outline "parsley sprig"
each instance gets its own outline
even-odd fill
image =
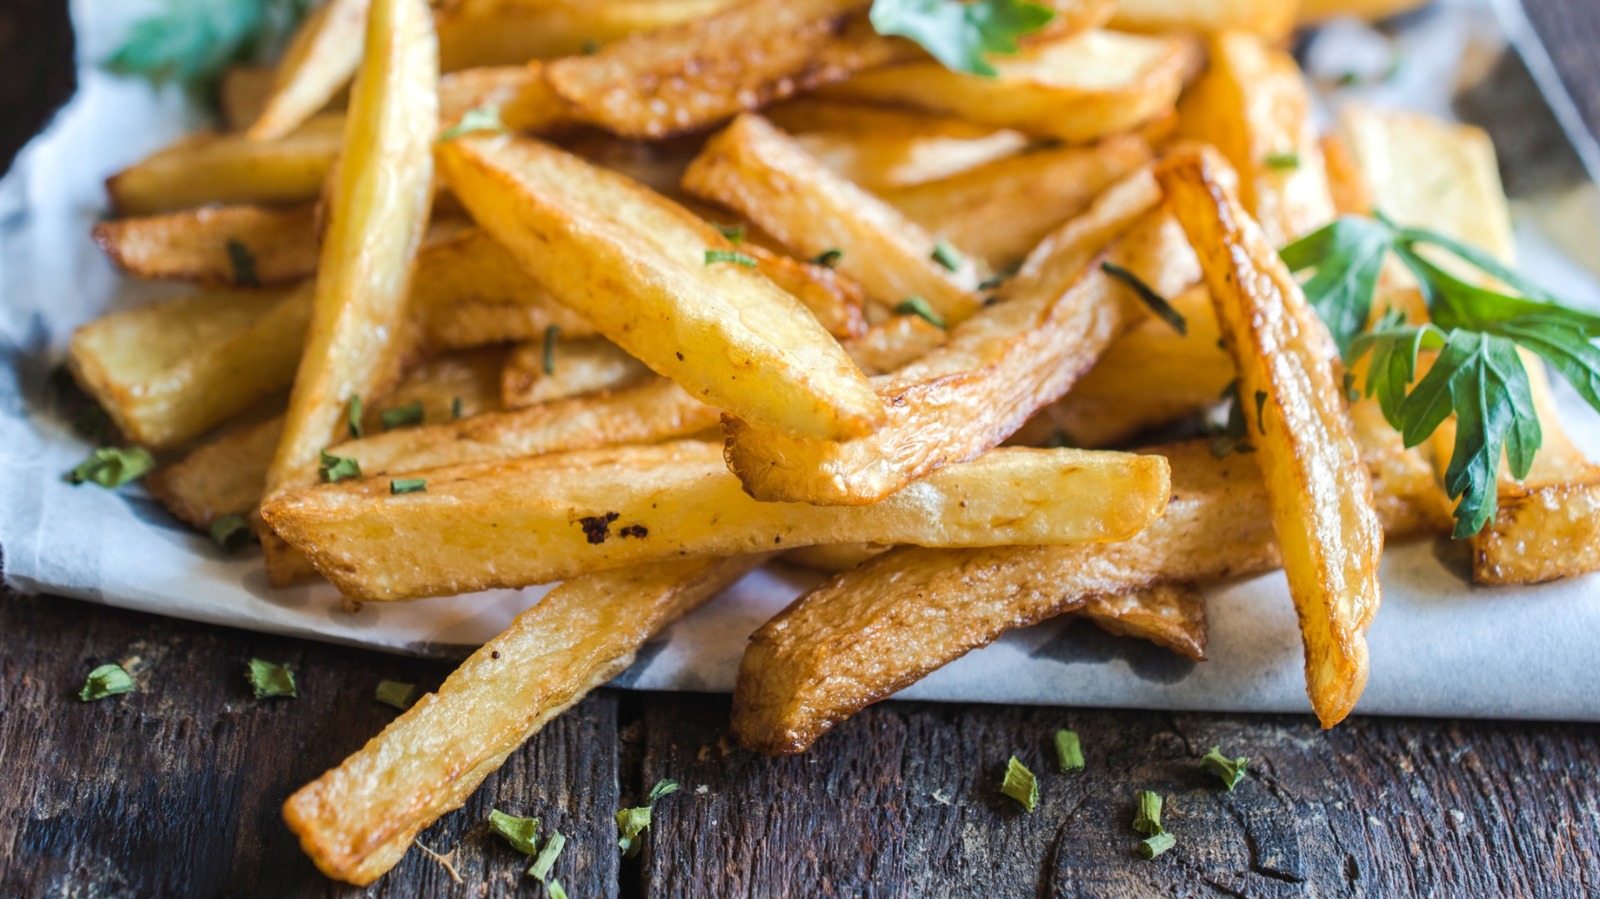
[[[870,13],[871,24],[881,35],[906,37],[917,43],[940,62],[953,71],[995,78],[997,73],[986,57],[990,54],[1011,55],[1019,52],[1018,39],[1041,29],[1054,18],[1054,10],[1028,0],[975,0],[968,2],[953,0],[874,0]]]
[[[1459,539],[1478,533],[1496,512],[1498,466],[1503,455],[1514,478],[1526,478],[1542,439],[1529,378],[1517,349],[1531,350],[1558,371],[1592,407],[1600,411],[1600,350],[1592,342],[1600,336],[1600,316],[1560,305],[1549,293],[1480,250],[1427,229],[1398,226],[1380,214],[1371,219],[1348,215],[1283,249],[1281,256],[1293,271],[1316,270],[1304,286],[1308,301],[1328,326],[1347,364],[1372,354],[1363,394],[1376,397],[1387,420],[1400,432],[1407,447],[1418,446],[1453,414],[1457,422],[1453,454],[1443,480],[1447,496],[1456,501],[1454,536]],[[1369,331],[1368,326],[1383,266],[1392,254],[1415,276],[1430,312],[1431,323],[1411,324],[1400,311],[1388,310]],[[1427,246],[1444,251],[1497,280],[1516,294],[1473,285],[1445,270],[1421,251]],[[1417,382],[1418,357],[1424,349],[1438,354],[1428,372]]]
[[[229,66],[240,59],[263,59],[275,54],[313,4],[313,0],[164,0],[159,11],[132,24],[124,44],[105,61],[105,67],[116,74],[141,76],[159,84],[170,81],[197,88],[210,88]]]

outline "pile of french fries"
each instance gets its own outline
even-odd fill
[[[1509,219],[1488,140],[1472,128],[1352,105],[1327,135],[1314,126],[1308,86],[1282,41],[1296,25],[1344,12],[1380,15],[1410,4],[1282,0],[1051,0],[1055,19],[987,78],[948,71],[910,42],[873,31],[864,0],[657,0],[653,2],[330,0],[308,20],[275,70],[236,69],[222,90],[226,129],[191,136],[109,179],[115,216],[94,237],[128,275],[197,284],[166,301],[85,324],[71,343],[71,368],[126,438],[166,458],[147,486],[178,517],[202,530],[236,514],[254,521],[273,584],[325,577],[354,605],[565,581],[363,748],[288,799],[284,817],[323,872],[356,885],[373,881],[544,723],[628,666],[641,645],[753,568],[775,559],[832,575],[753,634],[738,677],[731,729],[750,750],[799,753],[838,722],[1008,631],[1067,613],[1203,660],[1206,622],[1198,584],[1284,568],[1303,630],[1310,705],[1327,727],[1349,714],[1369,675],[1364,635],[1379,607],[1378,565],[1384,541],[1447,534],[1450,508],[1439,486],[1450,441],[1407,451],[1371,400],[1348,400],[1338,353],[1276,251],[1345,212],[1382,211],[1510,258]],[[1501,480],[1499,516],[1473,542],[1480,583],[1528,583],[1600,569],[1600,472],[1569,445],[1545,395],[1539,399],[1547,448],[1527,481]],[[1207,439],[1140,445],[1151,429],[1206,413],[1235,382],[1254,450],[1219,455]],[[1187,329],[1150,314],[1121,269],[1172,301]],[[1409,288],[1397,270],[1384,288],[1401,304]]]

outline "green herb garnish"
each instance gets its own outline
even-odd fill
[[[225,247],[234,275],[234,283],[242,287],[257,288],[261,287],[256,268],[256,260],[250,249],[242,242],[231,238],[226,241]]]
[[[545,845],[527,872],[540,882],[545,882],[551,869],[555,862],[557,857],[564,847],[566,839],[558,830],[553,830]]]
[[[679,783],[664,779],[658,781],[648,795],[646,806],[621,809],[615,815],[619,831],[618,846],[625,857],[632,857],[637,854],[641,845],[640,836],[652,823],[652,807],[657,800],[679,789]]]
[[[875,30],[884,35],[904,37],[914,41],[952,71],[991,77],[998,75],[986,58],[989,54],[1012,55],[1019,51],[1018,39],[1041,29],[1053,19],[1055,14],[1050,8],[1027,0],[975,0],[965,3],[954,0],[873,0],[869,18]]]
[[[1258,433],[1263,436],[1265,435],[1264,420],[1264,410],[1265,404],[1268,398],[1268,394],[1264,391],[1255,391],[1255,404],[1257,416]]]
[[[438,135],[437,142],[442,143],[450,141],[470,133],[486,132],[505,133],[509,130],[500,117],[500,105],[490,104],[467,110],[458,123]]]
[[[1055,742],[1060,772],[1065,773],[1080,771],[1085,768],[1085,761],[1082,752],[1079,737],[1075,731],[1062,729],[1055,732]]]
[[[358,439],[363,437],[362,419],[363,415],[363,405],[360,395],[354,395],[349,399],[347,413],[347,427],[349,435],[352,439]]]
[[[1281,171],[1296,170],[1302,165],[1298,152],[1290,151],[1269,153],[1263,161],[1267,168]]]
[[[715,228],[732,243],[736,245],[740,244],[744,241],[746,234],[746,228],[744,224],[740,223],[730,224],[726,225],[718,223],[712,223]]]
[[[730,263],[746,267],[753,268],[757,266],[756,260],[745,254],[733,250],[715,249],[707,249],[705,253],[704,264],[709,266],[718,263]]]
[[[253,533],[245,516],[235,513],[218,517],[210,525],[208,531],[210,537],[217,546],[230,553],[238,550],[249,544],[253,538]]]
[[[1219,777],[1230,792],[1245,777],[1248,758],[1243,756],[1231,759],[1221,754],[1218,747],[1214,746],[1201,760],[1201,767]]]
[[[1139,848],[1141,855],[1146,859],[1152,859],[1175,847],[1176,841],[1171,834],[1164,831],[1153,835],[1141,841]]]
[[[376,687],[374,697],[376,701],[393,707],[402,711],[407,710],[413,703],[417,692],[415,685],[391,680],[383,680]]]
[[[836,249],[829,249],[820,253],[810,260],[811,264],[817,265],[825,268],[832,269],[837,265],[843,254],[842,250]]]
[[[591,56],[599,52],[601,46],[599,42],[593,39],[584,39],[580,45],[580,54],[587,56]]]
[[[1173,307],[1171,303],[1130,270],[1109,262],[1102,262],[1101,269],[1104,273],[1128,287],[1149,309],[1152,313],[1169,325],[1182,336],[1187,335],[1187,323],[1185,317]]]
[[[172,81],[194,88],[208,89],[236,60],[269,57],[293,31],[300,18],[315,4],[306,0],[171,0],[163,5],[162,11],[136,21],[128,31],[126,41],[105,62],[105,67],[116,74],[142,76],[157,84]]]
[[[257,658],[249,660],[247,677],[256,698],[288,697],[292,698],[298,696],[292,671],[285,665],[274,664]]]
[[[1137,806],[1136,813],[1132,826],[1135,831],[1148,835],[1153,835],[1165,832],[1161,820],[1163,802],[1161,796],[1153,791],[1143,790],[1137,792]]]
[[[958,271],[964,262],[964,257],[951,245],[942,239],[937,241],[931,255],[931,259],[947,270],[953,272]]]
[[[549,899],[569,899],[568,895],[561,884],[559,880],[551,880],[546,883],[546,888],[549,895]]]
[[[116,488],[138,479],[155,468],[155,460],[149,451],[141,447],[118,448],[107,447],[94,450],[88,458],[69,472],[66,479],[69,483],[77,485],[89,482],[109,489]]]
[[[324,450],[320,454],[318,472],[322,481],[326,483],[334,483],[347,479],[361,477],[361,471],[358,460],[350,457],[336,456]]]
[[[540,819],[512,816],[496,810],[491,810],[489,817],[489,825],[492,830],[504,838],[520,853],[531,856],[535,854],[537,837],[540,826]]]
[[[383,410],[380,414],[380,420],[384,430],[389,430],[399,427],[414,425],[422,423],[425,416],[424,405],[420,399],[404,406]]]
[[[1026,812],[1033,812],[1037,805],[1039,796],[1037,780],[1034,774],[1013,755],[1008,761],[1001,788],[1002,793],[1022,805]]]
[[[1542,439],[1527,372],[1516,350],[1521,347],[1543,357],[1593,407],[1600,411],[1600,349],[1592,343],[1600,334],[1600,316],[1559,305],[1552,296],[1484,252],[1427,229],[1399,227],[1380,215],[1375,219],[1346,216],[1283,249],[1281,255],[1292,271],[1316,270],[1304,284],[1306,298],[1327,325],[1348,366],[1372,353],[1363,394],[1376,397],[1388,422],[1400,432],[1407,448],[1422,444],[1453,412],[1457,421],[1454,449],[1443,481],[1448,497],[1457,500],[1455,538],[1477,534],[1496,512],[1498,466],[1503,455],[1514,478],[1526,478]],[[1383,263],[1392,253],[1415,275],[1430,311],[1432,323],[1410,326],[1400,312],[1390,311],[1367,331]],[[1422,255],[1423,246],[1445,251],[1517,292],[1505,293],[1468,284]],[[1415,386],[1418,354],[1424,349],[1440,352],[1429,372]]]
[[[894,312],[898,315],[915,315],[942,329],[948,328],[946,321],[936,312],[932,308],[925,299],[919,296],[910,296],[898,303],[894,308]]]
[[[461,419],[464,415],[464,402],[461,396],[456,396],[451,399],[450,408],[452,419],[457,420]]]
[[[134,688],[134,683],[131,677],[123,667],[114,663],[107,663],[94,668],[87,677],[78,695],[80,700],[86,702],[95,701],[116,695],[132,692]]]
[[[399,495],[426,491],[426,479],[418,478],[408,479],[391,479],[390,484],[391,495]]]
[[[560,330],[559,326],[555,324],[550,324],[545,329],[543,341],[542,370],[543,374],[547,376],[553,375],[555,368],[555,352]]]
[[[1234,453],[1252,453],[1256,450],[1248,441],[1248,427],[1240,401],[1238,380],[1236,379],[1225,388],[1220,397],[1228,406],[1226,422],[1222,429],[1214,432],[1210,451],[1214,457],[1220,459]]]

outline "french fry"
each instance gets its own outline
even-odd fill
[[[562,335],[573,338],[592,337],[597,331],[583,316],[554,301],[544,289],[518,265],[514,257],[481,229],[473,228],[427,244],[419,251],[408,304],[427,342],[436,347],[453,348],[542,338],[547,328],[555,325]]]
[[[1122,595],[1165,584],[1259,573],[1278,565],[1262,481],[1252,460],[1236,455],[1217,460],[1203,442],[1160,448],[1171,463],[1172,497],[1163,515],[1128,541],[1082,546],[941,550],[903,546],[869,560],[801,597],[755,632],[743,658],[733,700],[732,732],[750,750],[774,754],[800,753],[840,721],[1011,630],[1082,608],[1095,597]]]
[[[814,262],[803,262],[752,243],[744,243],[740,250],[755,260],[758,271],[779,288],[790,294],[811,312],[819,324],[833,336],[842,340],[861,336],[867,331],[867,324],[864,312],[865,298],[862,288],[844,274]]]
[[[1369,189],[1348,145],[1341,135],[1335,132],[1323,135],[1319,142],[1323,157],[1335,210],[1341,215],[1353,214],[1370,216],[1375,205]]]
[[[330,877],[357,885],[370,884],[401,859],[417,834],[447,812],[460,807],[484,779],[545,724],[630,665],[638,648],[667,626],[709,599],[765,560],[761,555],[734,558],[674,561],[583,576],[560,585],[462,663],[435,692],[423,696],[362,748],[290,797],[283,807],[283,817],[317,867]]]
[[[1150,33],[1244,31],[1252,32],[1269,39],[1279,39],[1288,35],[1295,25],[1297,8],[1301,5],[1300,0],[1120,0],[1111,22],[1111,28],[1129,31]]]
[[[344,122],[343,116],[318,116],[281,140],[258,143],[238,134],[199,133],[160,151],[107,179],[107,190],[118,215],[145,215],[216,203],[302,203],[315,199],[339,152]]]
[[[442,131],[459,124],[467,111],[481,107],[498,108],[500,120],[509,130],[545,133],[562,131],[573,123],[572,115],[561,99],[552,92],[544,78],[541,63],[531,62],[520,65],[474,68],[443,75],[439,81],[439,123]]]
[[[221,118],[228,131],[243,131],[258,117],[272,91],[275,78],[274,67],[263,65],[235,64],[224,73],[219,83],[217,101]]]
[[[1145,639],[1195,661],[1204,661],[1207,636],[1204,597],[1192,582],[1180,582],[1156,586],[1140,591],[1114,596],[1100,596],[1091,599],[1076,613],[1107,632],[1115,635]]]
[[[801,567],[830,574],[851,570],[871,558],[887,551],[890,547],[869,543],[854,543],[850,544],[823,544],[793,549],[782,556],[784,562]]]
[[[207,291],[99,318],[79,328],[73,335],[67,359],[77,380],[99,403],[122,433],[135,443],[154,449],[176,446],[204,432],[290,383],[310,314],[309,293],[302,289],[293,293]]]
[[[949,336],[947,331],[932,324],[919,316],[899,315],[871,328],[859,338],[845,342],[845,349],[866,374],[882,374],[897,370],[945,345]]]
[[[1316,24],[1342,16],[1350,16],[1370,20],[1378,20],[1407,12],[1425,5],[1426,0],[1300,0],[1297,20],[1299,24],[1308,25]]]
[[[1101,192],[1151,160],[1149,144],[1135,135],[1118,135],[1093,146],[1048,148],[1006,157],[951,176],[883,194],[883,199],[930,233],[937,234],[986,260],[994,270],[1006,270],[1021,262],[1046,235],[1086,207]]]
[[[1264,476],[1274,527],[1305,641],[1307,689],[1322,726],[1331,727],[1348,715],[1365,686],[1368,670],[1365,634],[1381,600],[1377,571],[1384,536],[1374,507],[1371,483],[1352,433],[1331,338],[1276,252],[1214,171],[1221,162],[1196,151],[1177,155],[1164,162],[1157,173],[1174,211],[1198,253],[1223,335],[1238,370],[1240,403]]]
[[[836,343],[801,305],[734,255],[718,262],[713,252],[734,253],[732,245],[719,231],[671,202],[623,178],[534,140],[470,135],[441,145],[439,152],[447,181],[481,226],[562,303],[580,312],[604,335],[661,374],[673,378],[699,399],[785,432],[839,437],[867,431],[882,421],[885,412],[867,382]]]
[[[1293,57],[1254,34],[1232,31],[1213,35],[1208,41],[1210,66],[1180,104],[1180,135],[1212,144],[1222,152],[1239,175],[1239,197],[1274,246],[1282,247],[1334,220],[1335,212],[1323,158],[1312,115],[1312,103],[1303,75]]]
[[[585,119],[623,136],[657,138],[708,126],[735,114],[915,52],[911,47],[880,36],[867,24],[863,0],[750,0],[704,18],[619,41],[590,56],[575,56],[552,63],[546,71],[552,87]]]
[[[202,208],[159,215],[99,222],[93,229],[93,239],[118,267],[137,277],[186,279],[214,285],[253,286],[284,284],[303,278],[315,271],[318,251],[313,207],[303,206],[278,209],[247,205]]]
[[[277,534],[308,555],[316,569],[353,599],[388,601],[542,583],[590,571],[689,556],[721,555],[824,543],[875,541],[941,546],[1088,542],[1126,539],[1160,515],[1168,493],[1166,462],[1158,457],[1065,450],[997,450],[969,463],[948,466],[901,493],[873,505],[849,508],[755,502],[726,469],[719,446],[689,441],[648,447],[626,447],[425,471],[426,491],[393,496],[388,478],[349,481],[279,494],[262,505],[261,515]]]
[[[970,258],[959,254],[946,266],[934,260],[937,241],[890,206],[843,179],[806,154],[799,144],[758,116],[747,113],[713,138],[684,175],[683,187],[692,194],[734,208],[804,258],[838,250],[837,269],[860,283],[870,297],[891,305],[913,296],[922,297],[936,313],[953,324],[971,316],[980,306],[973,289],[983,276]]]
[[[431,194],[433,129],[437,120],[437,49],[428,8],[419,0],[374,0],[368,16],[365,51],[354,83],[339,175],[332,188],[309,328],[286,415],[283,435],[268,474],[268,492],[314,480],[317,457],[340,429],[352,397],[380,394],[398,378],[407,313],[405,300],[417,248],[427,224]]]
[[[652,374],[649,369],[615,345],[601,338],[582,338],[575,340],[542,340],[523,344],[508,355],[502,375],[501,390],[502,404],[509,409],[521,408],[555,400],[622,387]]]
[[[250,139],[259,141],[280,139],[298,128],[349,82],[361,58],[369,0],[328,0],[303,20],[278,65],[273,86],[260,114],[246,133]]]
[[[990,127],[909,110],[828,102],[807,97],[768,108],[764,114],[778,127],[792,134],[805,151],[845,179],[871,192],[881,193],[949,177],[1018,152],[1027,146],[1029,138],[1017,131]]]
[[[953,72],[937,62],[918,62],[875,69],[821,92],[826,98],[856,102],[903,105],[980,123],[1073,142],[1087,142],[1136,128],[1172,110],[1184,83],[1200,59],[1194,43],[1182,37],[1152,37],[1104,31],[1091,31],[1030,44],[1020,55],[992,60],[999,77],[989,78]]]
[[[578,55],[636,33],[643,33],[709,15],[730,5],[732,0],[614,0],[607,2],[504,2],[500,0],[468,0],[441,8],[438,19],[442,71],[450,72]]]
[[[1353,105],[1343,111],[1340,127],[1362,181],[1383,212],[1400,225],[1429,228],[1475,246],[1510,264],[1516,251],[1493,145],[1481,130],[1416,115]],[[1523,350],[1543,442],[1527,478],[1518,483],[1502,465],[1499,479],[1497,516],[1473,540],[1474,580],[1485,585],[1534,583],[1600,570],[1600,480],[1600,471],[1570,440],[1555,408],[1542,360]],[[1451,458],[1455,436],[1454,420],[1443,423],[1429,442],[1436,470],[1442,478]],[[1438,261],[1471,281],[1484,276],[1443,256]]]
[[[753,496],[762,500],[844,505],[873,503],[946,464],[972,458],[1009,437],[1034,411],[1060,397],[1115,337],[1141,319],[1143,309],[1128,289],[1097,265],[1107,246],[1127,232],[1129,237],[1113,254],[1164,292],[1174,292],[1199,274],[1180,230],[1156,209],[1160,194],[1147,169],[1114,188],[1086,215],[1067,224],[1043,243],[1020,273],[1002,287],[1001,300],[955,329],[945,345],[877,382],[889,412],[889,423],[868,435],[844,441],[813,440],[775,433],[735,419],[725,419],[728,464]]]

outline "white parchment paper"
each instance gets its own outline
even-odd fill
[[[487,639],[543,594],[542,587],[342,611],[328,585],[269,590],[256,558],[226,558],[133,486],[116,492],[67,485],[60,477],[89,451],[52,407],[48,380],[73,328],[102,312],[176,294],[182,287],[123,283],[89,241],[89,228],[105,209],[103,178],[206,120],[180,93],[110,76],[95,68],[148,5],[128,0],[75,0],[80,72],[80,92],[0,183],[0,539],[7,583],[19,588],[203,621],[410,653],[458,655]],[[1590,143],[1575,149],[1556,125],[1570,116],[1570,100],[1540,95],[1558,86],[1513,4],[1498,17],[1484,2],[1447,3],[1379,31],[1349,22],[1331,27],[1304,50],[1309,69],[1329,86],[1350,70],[1371,80],[1338,92],[1445,115],[1462,114],[1494,132],[1505,158],[1525,270],[1572,301],[1600,306],[1595,250],[1600,244],[1600,199],[1580,160],[1600,158]],[[1371,632],[1372,677],[1358,712],[1600,720],[1600,697],[1589,667],[1600,631],[1600,578],[1585,578],[1541,587],[1491,590],[1470,586],[1460,545],[1425,543],[1391,547],[1383,563],[1384,605]],[[1281,573],[1217,586],[1208,592],[1211,661],[1197,665],[1138,641],[1109,637],[1085,624],[1061,620],[1016,633],[939,671],[902,694],[908,698],[1218,710],[1305,711],[1300,639]],[[729,691],[748,633],[812,583],[816,577],[777,566],[754,574],[647,647],[619,684],[646,689]],[[1592,456],[1600,452],[1597,418],[1569,393],[1562,397],[1572,432]],[[1506,50],[1510,39],[1532,55],[1527,68]]]

